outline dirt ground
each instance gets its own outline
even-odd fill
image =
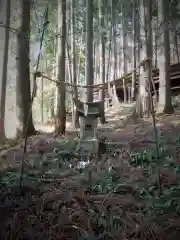
[[[49,125],[39,126],[39,130],[48,132],[29,138],[24,170],[23,187],[20,195],[19,190],[19,175],[23,149],[23,141],[15,146],[0,152],[1,176],[0,217],[0,239],[94,239],[115,239],[119,240],[140,239],[151,239],[174,240],[180,238],[180,204],[180,190],[179,186],[180,174],[179,159],[180,116],[178,112],[171,115],[164,115],[156,118],[159,141],[159,151],[161,156],[157,159],[156,143],[151,119],[147,119],[135,121],[130,117],[131,109],[128,105],[118,106],[108,110],[106,114],[108,123],[99,127],[99,132],[107,139],[106,152],[99,158],[93,157],[90,162],[75,154],[75,141],[77,134],[69,122],[66,136],[54,137],[51,132],[53,127]]]

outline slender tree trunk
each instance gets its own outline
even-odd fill
[[[58,51],[57,55],[58,61],[58,80],[59,82],[57,96],[57,108],[55,122],[55,133],[58,134],[63,134],[65,133],[66,125],[66,107],[65,102],[66,98],[65,79],[65,71],[66,71],[65,67],[66,45],[66,0],[58,0],[58,28],[61,34],[61,38],[58,38]]]
[[[44,80],[42,76],[41,78],[41,121],[43,124],[44,120]]]
[[[146,92],[147,86],[147,79],[145,79],[145,72],[147,65],[145,67],[144,65],[140,67],[139,84],[139,92],[138,97],[136,102],[137,104],[137,111],[136,109],[137,115],[138,117],[142,117],[144,116],[146,111],[145,106],[145,100],[147,96],[147,90]],[[146,48],[145,50],[146,44],[146,36],[145,32],[146,28],[145,18],[144,5],[144,0],[139,0],[139,14],[140,38],[140,44],[141,48],[140,57],[140,61],[143,61],[146,57]]]
[[[72,41],[71,39],[72,56],[72,81],[74,85],[77,85],[77,81],[76,66],[77,66],[76,61],[76,50],[75,33],[75,1],[71,1],[71,33]],[[73,120],[73,124],[75,128],[78,128],[79,126],[79,119],[76,109],[74,112]],[[74,96],[77,100],[78,96],[78,91],[77,87],[74,87]],[[75,105],[74,108],[75,110]]]
[[[30,77],[30,68],[29,64],[30,44],[29,42],[30,38],[30,0],[22,0],[22,7],[21,24],[17,40],[17,80],[16,85],[17,89],[16,90],[17,112],[18,122],[17,133],[18,137],[20,135],[24,137],[26,134],[26,126],[28,122],[27,130],[27,134],[28,136],[32,135],[36,133],[34,126],[32,117],[31,100]]]
[[[177,20],[174,19],[174,15],[177,15],[177,10],[175,5],[173,4],[170,5],[170,10],[169,12],[171,13],[170,16],[172,28],[172,32],[173,46],[174,44],[173,49],[173,57],[175,58],[173,62],[174,64],[174,62],[178,62],[179,64],[180,60],[178,45],[178,33],[177,24],[178,26]]]
[[[54,107],[55,101],[54,102],[55,98],[55,93],[56,92],[52,91],[50,102],[51,102],[50,105],[50,118],[53,119],[54,119],[55,115]]]
[[[136,60],[137,60],[136,63],[139,64],[140,64],[140,59],[141,45],[140,30],[140,24],[141,26],[140,22],[141,24],[140,20],[141,22],[140,15],[140,9],[139,5],[140,7],[140,3],[139,1],[141,0],[136,0],[137,14],[136,29],[136,44],[137,46],[136,57],[137,55]]]
[[[80,50],[79,48],[79,57],[77,67],[77,79],[81,78],[80,77],[81,62],[81,56],[83,49],[82,45],[83,47],[83,35],[84,25],[84,21],[83,24],[81,35],[81,38],[79,46]]]
[[[132,31],[133,37],[132,53],[132,68],[135,69],[136,67],[136,20],[137,22],[136,15],[136,4],[137,3],[133,2],[133,27],[132,25],[133,33]],[[136,83],[136,71],[133,71],[132,76],[132,90],[131,94],[132,96],[132,100],[135,101],[135,97]]]
[[[159,33],[158,28],[158,16],[155,20],[155,24],[154,37],[154,52],[155,50],[154,55],[154,59],[155,57],[154,62],[154,67],[157,68],[158,66],[158,31]]]
[[[86,77],[86,81],[87,85],[93,85],[93,64],[93,1],[86,0],[86,11],[87,9],[86,18],[86,56],[86,74],[85,72]],[[93,102],[93,88],[88,88],[87,91],[87,102]]]
[[[93,48],[93,52],[94,66],[94,84],[97,84],[98,78],[97,80],[98,75],[97,77],[98,73],[98,60],[96,52],[97,52],[97,48],[96,45],[97,45],[95,40],[94,38]]]
[[[117,76],[117,59],[116,38],[116,15],[115,8],[113,0],[111,2],[111,10],[112,26],[112,39],[113,45],[112,43],[113,50],[113,54],[112,55],[113,59],[112,63],[113,61],[113,80],[116,80]],[[118,101],[117,95],[116,92],[116,88],[115,84],[113,84],[112,91],[114,103],[117,103]]]
[[[147,112],[148,116],[149,116],[153,109],[151,109],[151,104],[150,98],[151,100],[152,94],[150,97],[151,91],[150,91],[152,84],[152,62],[153,52],[152,54],[153,47],[152,28],[152,0],[146,0],[145,3],[145,13],[147,25],[147,32],[146,39],[147,43],[146,46],[146,50],[147,58],[149,59],[147,63],[147,84],[148,90],[147,88],[148,93],[147,106]]]
[[[174,45],[175,49],[176,57],[178,64],[180,62],[180,58],[179,54],[178,43],[177,31],[174,26]]]
[[[125,76],[127,73],[127,40],[126,19],[125,10],[123,6],[122,8],[122,31],[123,31],[122,35],[123,41],[122,40],[123,50],[123,75]],[[124,96],[124,101],[126,104],[127,100],[127,95],[126,82],[125,78],[123,78],[123,82]]]
[[[109,75],[111,74],[109,74],[111,70],[110,61],[112,53],[112,28],[111,26],[111,30],[110,30],[108,35],[109,37],[109,41],[108,56],[107,61],[106,76],[106,82],[110,81],[109,80]],[[111,87],[109,83],[108,86],[108,95],[111,99],[112,101],[112,96],[113,98],[111,91]],[[108,24],[108,21],[105,23]]]
[[[11,0],[7,0],[6,3],[6,24],[5,33],[4,50],[3,63],[2,78],[1,93],[1,97],[0,102],[1,100],[0,109],[0,142],[1,140],[3,141],[5,137],[5,114],[6,96],[7,76],[8,58],[9,40],[9,34],[10,18]]]
[[[169,30],[169,22],[168,24],[169,18],[169,5],[167,1],[165,0],[158,0],[159,19],[159,23],[162,24],[163,28],[163,32],[160,36],[160,45],[158,61],[159,73],[159,111],[161,112],[168,113],[172,113],[173,111],[172,103],[171,98],[171,93],[170,72],[170,51]]]
[[[141,42],[142,46],[141,57],[141,61],[145,61],[142,67],[141,68],[139,83],[139,94],[137,104],[137,115],[141,117],[148,116],[150,115],[149,93],[149,82],[151,79],[151,65],[152,65],[151,61],[146,61],[148,58],[152,58],[152,42],[151,37],[152,39],[151,16],[149,16],[153,14],[151,13],[152,5],[152,1],[150,0],[140,0],[140,14],[141,18],[140,18],[143,22],[143,24],[141,24],[141,30],[140,28],[141,36]]]
[[[105,41],[104,43],[105,35],[105,29],[104,31],[105,25],[104,17],[105,13],[105,2],[106,1],[102,0],[100,2],[100,23],[101,29],[100,46],[100,77],[101,83],[104,84],[105,82]],[[100,100],[104,102],[104,88],[101,88],[99,94]],[[105,119],[105,115],[103,115],[100,119],[101,124],[104,124],[106,122]],[[104,113],[104,108],[103,110]],[[102,106],[104,107],[104,105]]]

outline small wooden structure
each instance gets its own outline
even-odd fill
[[[104,113],[103,101],[91,102],[86,102],[86,103],[79,101],[81,100],[74,99],[74,101],[78,117],[79,117],[80,127],[80,138],[76,151],[80,152],[81,156],[86,156],[90,154],[97,154],[98,152],[99,147],[99,143],[97,131],[98,122],[98,118],[103,117]]]

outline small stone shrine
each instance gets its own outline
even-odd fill
[[[84,103],[79,100],[74,99],[74,101],[78,117],[79,117],[80,127],[80,136],[79,143],[78,143],[76,151],[78,151],[81,155],[82,156],[86,156],[90,154],[97,154],[99,149],[99,144],[97,130],[98,122],[98,118],[102,117],[104,114],[104,110],[103,106],[104,102],[103,101],[91,102]]]

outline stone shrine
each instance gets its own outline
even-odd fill
[[[97,134],[98,119],[104,115],[104,110],[103,106],[104,102],[102,101],[92,102],[88,102],[84,103],[79,100],[74,99],[74,101],[78,117],[79,117],[80,127],[80,136],[79,143],[78,143],[76,151],[78,151],[81,155],[82,156],[86,156],[92,154],[97,154],[98,152],[99,147],[98,132]]]

